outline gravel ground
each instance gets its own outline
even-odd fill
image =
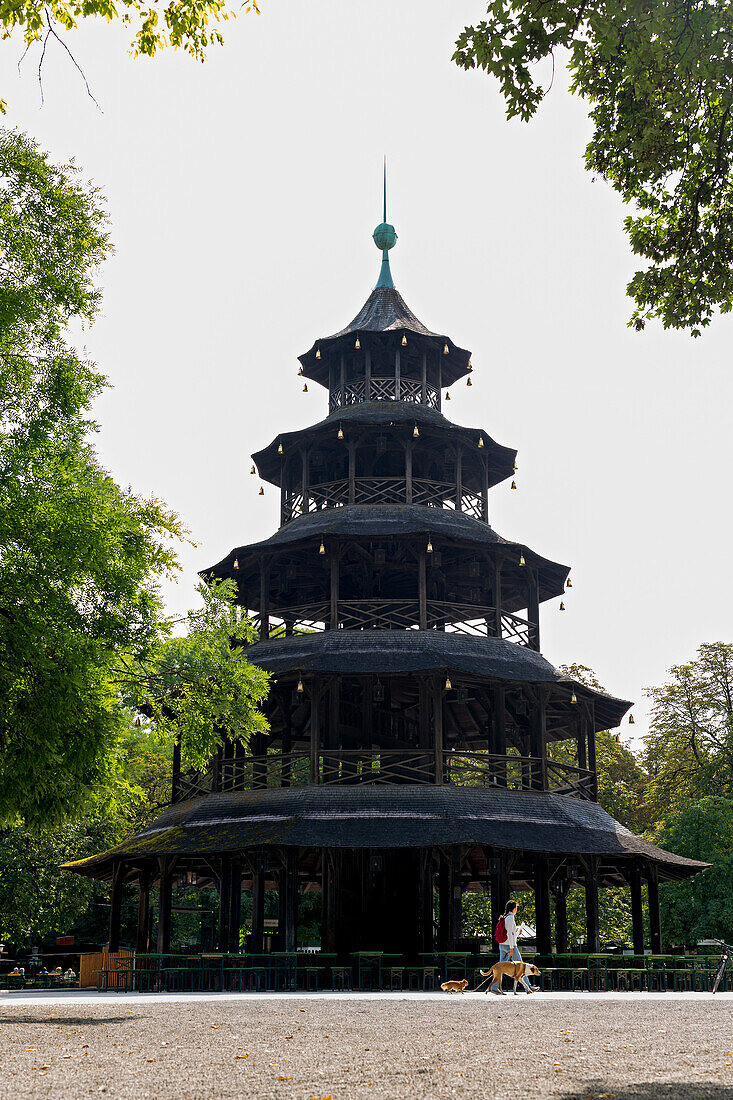
[[[568,1100],[733,1099],[733,997],[729,995],[557,995],[503,997],[430,995],[197,997],[61,995],[19,999],[11,994],[0,997],[0,1098],[48,1097],[73,1100],[106,1094],[111,1098],[273,1098],[277,1100],[342,1100],[456,1097],[556,1097]]]

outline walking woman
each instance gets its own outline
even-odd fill
[[[499,962],[509,961],[522,962],[522,958],[517,945],[517,932],[516,915],[517,903],[511,900],[507,902],[503,916],[498,923],[495,935],[500,949]],[[525,976],[520,981],[526,992],[530,993],[535,992]],[[502,992],[499,980],[491,985],[491,992],[499,994]],[[501,932],[502,922],[506,938],[502,943],[499,938]]]

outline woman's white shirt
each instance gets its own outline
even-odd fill
[[[516,947],[517,939],[517,927],[515,917],[513,913],[509,913],[505,915],[504,920],[505,928],[507,936],[506,945],[511,951]]]

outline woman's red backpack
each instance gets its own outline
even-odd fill
[[[506,932],[504,916],[501,916],[497,922],[495,929],[494,938],[498,944],[502,944],[506,942],[508,937]]]

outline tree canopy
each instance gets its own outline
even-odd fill
[[[551,86],[557,57],[568,60],[572,91],[587,100],[594,131],[584,153],[587,170],[604,178],[636,211],[624,220],[633,252],[645,262],[626,288],[636,304],[630,323],[639,330],[652,318],[660,318],[665,327],[688,329],[697,336],[717,309],[727,313],[733,305],[733,182],[731,178],[733,85],[733,3],[707,0],[491,0],[485,20],[464,29],[457,41],[453,60],[462,68],[481,68],[498,80],[509,118],[532,119]]]

